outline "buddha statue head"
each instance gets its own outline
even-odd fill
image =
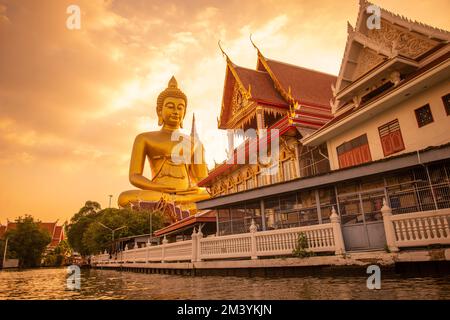
[[[185,116],[186,112],[187,102],[187,97],[178,87],[177,81],[173,75],[170,80],[166,89],[160,93],[157,99],[157,105],[158,125],[172,129],[182,128],[183,120]]]

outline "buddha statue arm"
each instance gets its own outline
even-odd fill
[[[141,189],[148,190],[161,191],[166,192],[175,190],[175,188],[172,188],[155,183],[143,176],[143,172],[146,158],[147,150],[147,143],[142,135],[138,135],[134,141],[130,164],[129,177],[130,183],[135,186]]]

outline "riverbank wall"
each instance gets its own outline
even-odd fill
[[[91,267],[98,269],[107,269],[154,274],[184,275],[197,276],[212,275],[235,276],[277,276],[331,274],[335,273],[342,274],[347,273],[351,274],[365,272],[369,265],[378,265],[382,271],[396,273],[406,273],[410,272],[428,275],[450,275],[450,248],[443,249],[409,250],[396,253],[390,253],[383,251],[359,252],[353,252],[340,256],[315,256],[303,258],[291,257],[274,257],[254,260],[250,259],[190,262],[175,262],[155,263],[151,262],[115,263],[97,263]]]

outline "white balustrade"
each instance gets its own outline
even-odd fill
[[[258,232],[256,225],[253,220],[248,233],[204,238],[201,229],[192,233],[192,240],[170,243],[164,237],[162,245],[131,249],[126,248],[111,259],[108,254],[101,254],[93,258],[94,263],[99,264],[110,263],[114,264],[177,261],[190,261],[195,262],[205,260],[235,258],[249,258],[256,259],[261,256],[270,256],[291,255],[298,243],[299,233],[305,233],[308,245],[305,249],[314,252],[334,252],[339,255],[345,252],[340,225],[340,221],[333,207],[330,223],[324,224]]]
[[[189,240],[185,241],[177,242],[173,243],[165,244],[164,261],[191,261],[192,255],[192,240]]]
[[[307,238],[308,244],[307,250],[314,252],[336,251],[333,229],[332,223],[318,225],[301,227],[258,232],[255,231],[248,233],[201,239],[199,247],[199,255],[202,260],[210,259],[243,258],[255,258],[261,256],[290,255],[297,246],[299,234],[303,232]]]
[[[131,249],[126,248],[115,257],[109,260],[109,254],[102,254],[92,257],[93,264],[108,264],[159,262],[174,261],[190,261],[194,262],[205,260],[235,258],[249,258],[256,259],[260,256],[290,255],[297,246],[299,234],[304,233],[308,243],[306,250],[316,252],[335,251],[337,255],[343,252],[343,245],[336,246],[334,223],[324,224],[294,228],[257,232],[256,226],[253,222],[248,233],[204,238],[201,231],[192,233],[192,240],[170,243],[165,239],[162,245]]]
[[[331,223],[327,224],[324,224],[311,226],[285,229],[262,232],[260,232],[256,235],[257,255],[260,256],[283,255],[291,254],[296,247],[298,242],[299,233],[304,233],[306,237],[308,244],[307,250],[314,252],[335,251],[335,245],[333,233],[333,229]]]
[[[406,247],[425,246],[435,244],[450,244],[450,209],[443,209],[437,210],[400,214],[388,216],[387,219],[392,225],[392,233],[391,237],[394,239],[396,247]],[[388,230],[386,234],[388,239]]]
[[[203,259],[226,258],[251,257],[251,233],[245,233],[243,234],[239,234],[216,237],[208,238],[203,238],[198,241],[200,242],[199,249],[199,258]]]

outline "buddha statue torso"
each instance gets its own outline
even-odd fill
[[[167,88],[158,96],[157,105],[158,123],[163,126],[161,130],[139,134],[134,141],[130,165],[129,177],[132,184],[142,190],[132,190],[121,193],[118,201],[120,206],[124,207],[133,202],[148,201],[158,201],[167,194],[175,202],[190,210],[196,210],[195,201],[207,199],[209,195],[204,188],[197,187],[196,183],[207,176],[208,172],[204,157],[203,146],[199,143],[194,135],[189,136],[178,133],[186,112],[187,98],[178,88],[176,80],[172,77]],[[152,175],[149,179],[143,175],[144,166],[148,158]],[[200,151],[200,161],[193,161],[193,154],[197,155]],[[196,143],[191,145],[191,141]]]
[[[142,135],[145,140],[146,150],[148,150],[147,156],[149,160],[152,177],[151,181],[159,185],[169,188],[175,188],[174,193],[187,190],[194,186],[193,178],[190,176],[189,167],[185,162],[182,152],[176,156],[176,154],[172,155],[173,150],[179,142],[175,141],[171,141],[172,132],[164,131],[163,130],[158,132],[151,132],[143,134]],[[161,141],[168,141],[165,144],[157,143]],[[183,139],[189,139],[189,136],[183,136]],[[191,158],[192,154],[188,156]]]

